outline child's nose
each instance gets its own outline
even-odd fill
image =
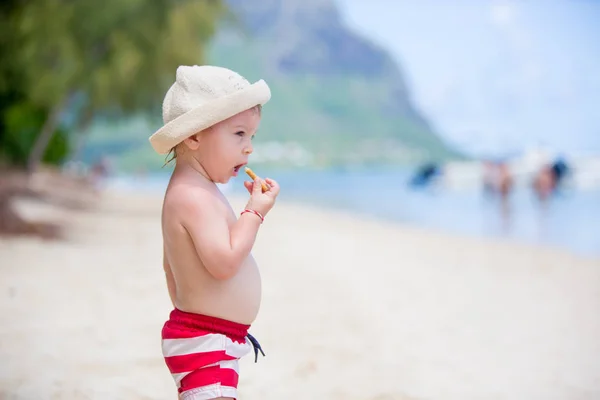
[[[251,145],[247,147],[244,150],[244,154],[250,155],[253,151],[253,147]]]

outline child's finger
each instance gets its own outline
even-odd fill
[[[272,194],[277,195],[279,192],[280,188],[278,183],[274,180],[270,178],[266,178],[265,181],[270,187],[269,192],[274,193]]]
[[[252,194],[253,186],[253,182],[245,181],[243,183],[246,189],[248,190],[249,194]]]

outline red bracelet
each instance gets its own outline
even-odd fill
[[[264,222],[264,217],[258,212],[254,210],[250,209],[244,209],[246,210],[242,211],[240,215],[242,215],[247,212],[252,213],[256,215],[261,219],[261,223]]]

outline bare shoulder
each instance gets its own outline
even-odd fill
[[[221,201],[218,194],[206,187],[199,185],[193,185],[186,182],[174,182],[167,190],[164,202],[163,212],[166,217],[176,218],[181,221],[189,220],[204,215],[209,215],[221,210],[222,206]]]

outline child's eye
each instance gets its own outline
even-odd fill
[[[252,135],[251,138],[251,140],[254,140],[255,136],[256,135]]]
[[[235,133],[237,134],[236,135],[240,136],[241,137],[245,136],[244,135],[244,131],[239,131]]]

